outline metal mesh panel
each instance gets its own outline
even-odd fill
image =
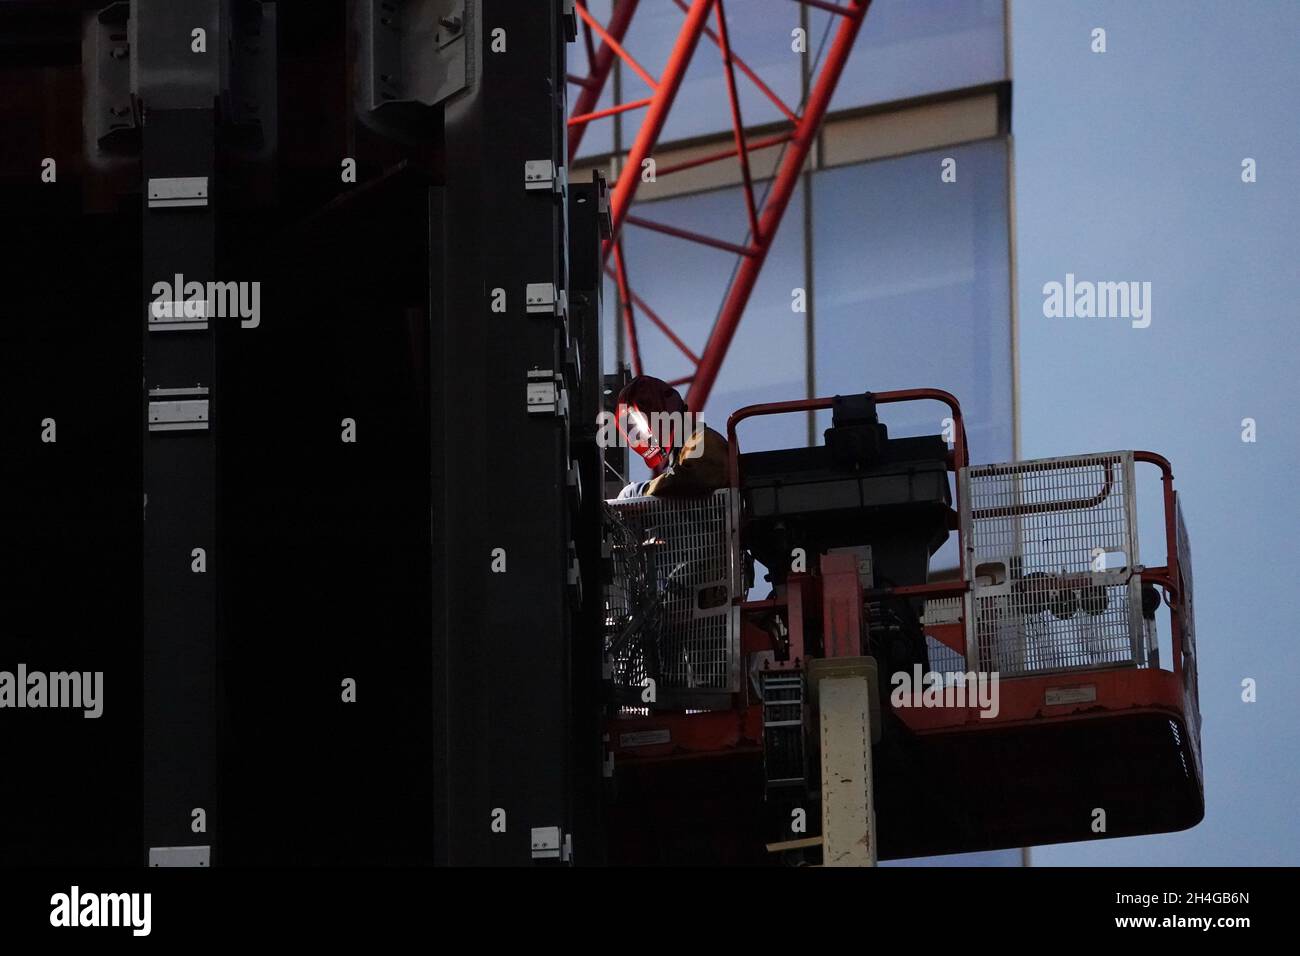
[[[965,656],[930,635],[925,634],[929,670],[943,674],[964,673],[967,669]],[[956,597],[927,600],[924,605],[924,624],[955,621],[960,620],[961,606],[961,599]]]
[[[654,650],[653,643],[641,640],[642,635],[656,632],[662,616],[652,552],[642,546],[643,535],[641,529],[624,521],[619,511],[606,502],[605,511],[605,549],[609,564],[604,591],[604,649],[614,682],[622,686],[640,686],[646,677],[657,674],[657,665],[646,655]]]
[[[1147,664],[1147,640],[1140,612],[1140,583],[1134,573],[1137,549],[1133,496],[1133,461],[1131,453],[1121,452],[983,466],[962,471],[962,520],[968,575],[973,584],[968,613],[968,654],[981,668],[1008,676],[1102,666]]]
[[[607,502],[615,527],[607,536],[613,568],[606,590],[606,652],[616,685],[639,686],[647,676],[655,679],[657,688],[680,691],[674,699],[688,702],[692,691],[704,692],[701,701],[711,694],[736,692],[739,678],[739,647],[736,615],[731,604],[738,588],[735,495],[727,488],[706,497],[686,498],[643,497]]]

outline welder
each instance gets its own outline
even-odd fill
[[[728,444],[725,438],[688,410],[685,400],[675,388],[661,379],[642,375],[632,379],[619,394],[617,401],[618,426],[629,446],[644,459],[655,475],[650,480],[629,483],[620,493],[620,498],[648,495],[665,497],[706,495],[727,485]]]

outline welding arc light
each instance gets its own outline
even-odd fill
[[[630,448],[643,458],[652,470],[658,471],[669,463],[671,447],[661,445],[645,414],[634,405],[625,404],[620,406],[618,420],[619,427]]]

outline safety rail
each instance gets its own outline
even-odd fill
[[[929,400],[941,402],[949,407],[953,423],[953,447],[948,457],[948,469],[956,474],[969,464],[967,440],[960,403],[951,393],[940,389],[919,388],[869,393],[876,405]],[[729,460],[728,465],[729,482],[733,488],[740,489],[739,446],[737,428],[740,422],[755,417],[830,409],[834,406],[835,397],[814,398],[744,406],[728,418],[727,431]],[[872,589],[868,596],[926,598],[952,597],[965,594],[970,586],[964,576],[958,580]],[[957,526],[959,554],[962,546],[961,530],[958,522]]]
[[[1126,453],[1131,463],[1150,463],[1161,469],[1165,513],[1166,561],[1162,567],[1136,567],[1136,531],[1126,561],[1134,566],[1128,596],[1122,606],[1125,614],[1141,616],[1140,583],[1163,587],[1171,612],[1172,669],[1187,685],[1188,696],[1195,702],[1194,642],[1190,601],[1190,573],[1181,571],[1186,558],[1180,555],[1180,545],[1185,547],[1186,535],[1174,491],[1171,465],[1164,457],[1146,450]],[[959,515],[967,500],[962,488],[962,476],[969,468],[969,451],[962,412],[957,397],[941,389],[920,388],[870,393],[876,405],[931,400],[946,404],[952,414],[954,433],[948,466],[958,477],[954,508]],[[727,425],[729,482],[734,489],[742,487],[738,425],[749,418],[832,409],[835,402],[832,396],[746,406],[730,415]],[[965,559],[970,546],[965,522],[958,520],[956,526],[959,554],[963,555],[957,579],[929,583],[870,589],[866,597],[904,597],[929,599],[964,598],[971,593],[973,579]],[[1115,494],[1117,479],[1114,460],[1102,460],[1097,483],[1088,492],[1052,501],[1026,501],[1005,516],[1023,518],[1081,510],[1097,506]],[[1056,577],[1057,590],[1078,585],[1080,590],[1104,585],[1082,580],[1090,571]],[[970,516],[976,519],[1002,517],[999,507],[971,509]],[[976,642],[969,642],[967,659],[978,660]],[[757,609],[765,602],[744,602],[737,600],[745,609]],[[1130,656],[1141,662],[1147,656],[1143,646]],[[961,615],[968,622],[972,617],[971,607]],[[1087,597],[1099,603],[1098,594],[1088,591]],[[1135,630],[1142,631],[1145,625],[1140,622]],[[1187,661],[1194,665],[1185,673]]]

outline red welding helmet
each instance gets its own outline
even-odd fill
[[[683,414],[686,410],[686,404],[678,392],[665,381],[649,376],[637,376],[618,395],[618,426],[629,447],[642,457],[651,468],[657,472],[670,463],[673,450],[672,443],[674,437],[671,428],[655,428],[656,416],[666,414]]]

